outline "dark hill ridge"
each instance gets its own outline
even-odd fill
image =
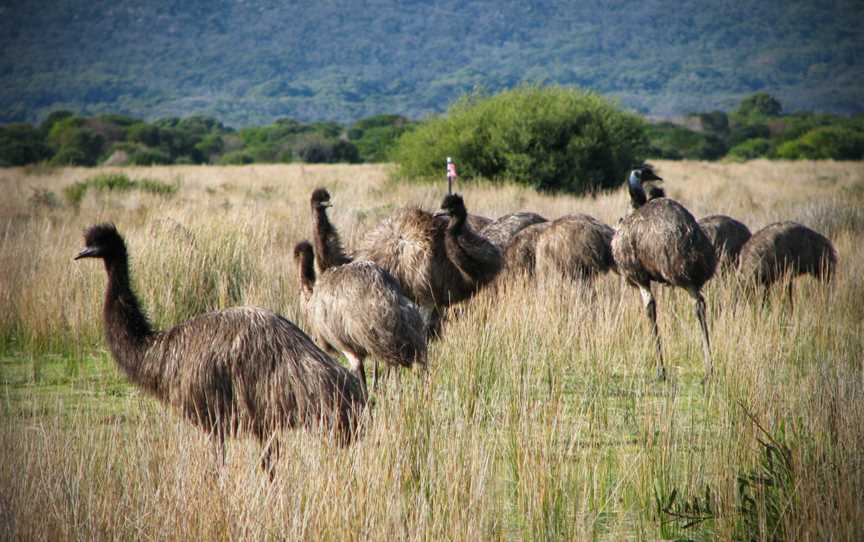
[[[37,120],[51,110],[63,108],[89,113],[120,112],[149,118],[207,113],[235,126],[267,123],[278,117],[346,122],[383,111],[417,117],[443,110],[455,97],[478,86],[493,92],[526,81],[577,85],[619,98],[627,106],[643,113],[662,116],[734,106],[743,95],[762,90],[776,95],[789,110],[808,109],[839,113],[864,112],[861,1],[842,0],[828,7],[809,2],[766,0],[681,2],[668,0],[602,2],[444,1],[271,2],[258,0],[133,2],[126,0],[72,0],[50,3],[15,0],[0,5],[0,122]]]

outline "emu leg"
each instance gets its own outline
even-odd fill
[[[373,369],[373,383],[372,388],[373,392],[377,392],[377,387],[379,375],[379,363],[378,359],[375,359]]]
[[[366,383],[365,374],[362,357],[361,357],[349,352],[344,352],[349,361],[350,367],[359,381],[364,395],[364,398],[368,400],[368,391]]]
[[[275,467],[281,454],[280,444],[275,434],[269,440],[268,442],[262,439],[264,446],[261,459],[261,469],[268,474],[271,482],[275,480]]]
[[[710,351],[710,343],[706,315],[706,306],[704,298],[699,290],[692,289],[688,291],[695,301],[695,312],[701,328],[705,372],[705,378],[706,382],[711,376],[713,372],[713,366]]]
[[[657,376],[659,380],[665,380],[666,377],[660,338],[656,318],[656,303],[651,291],[649,282],[649,286],[638,285],[642,297],[644,306],[651,325],[655,340],[658,359]]]
[[[789,312],[790,314],[794,312],[794,308],[793,287],[793,282],[791,276],[787,285],[787,292],[790,308]]]

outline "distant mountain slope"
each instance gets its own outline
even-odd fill
[[[745,94],[764,89],[779,97],[788,108],[845,113],[864,111],[864,27],[860,0],[840,0],[831,6],[773,0],[679,2],[670,0],[568,1],[447,0],[282,2],[253,0],[171,0],[160,2],[103,0],[40,2],[13,0],[0,6],[0,122],[34,120],[59,107],[89,113],[110,111],[148,117],[209,114],[235,126],[269,122],[278,117],[345,122],[383,111],[415,117],[442,110],[455,97],[478,86],[493,92],[526,81],[580,85],[621,99],[625,105],[644,113],[661,116],[733,106]]]

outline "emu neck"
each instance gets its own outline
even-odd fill
[[[316,278],[313,257],[307,253],[303,253],[300,257],[299,267],[298,265],[300,283],[303,296],[307,300],[312,295]]]
[[[500,254],[493,254],[489,252],[494,249],[484,239],[472,231],[466,224],[467,213],[451,216],[445,236],[445,245],[448,257],[459,269],[465,275],[474,283],[481,284],[488,282],[500,269]]]
[[[322,206],[313,208],[313,223],[315,250],[315,260],[318,266],[320,272],[332,267],[350,263],[350,259],[345,256],[338,233],[335,228],[331,223],[326,213],[326,208]]]
[[[150,324],[141,309],[138,301],[130,286],[128,263],[128,257],[124,254],[105,260],[105,265],[108,276],[108,280],[103,313],[105,323],[106,339],[116,361],[133,383],[141,386],[151,393],[157,393],[161,372],[158,367],[151,367],[145,361],[145,355],[153,333]]]

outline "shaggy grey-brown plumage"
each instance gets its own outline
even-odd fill
[[[614,263],[611,246],[614,230],[607,225],[588,215],[582,214],[574,214],[555,219],[536,239],[536,265],[537,273],[544,276],[552,274],[558,274],[570,280],[580,280],[591,279],[614,268]]]
[[[536,257],[536,248],[538,237],[553,223],[548,221],[531,225],[518,232],[510,241],[504,253],[504,267],[508,275],[523,273],[529,276],[533,275],[535,271]]]
[[[338,232],[329,220],[326,210],[330,205],[331,196],[325,188],[318,188],[313,191],[310,201],[313,229],[316,233],[314,237],[316,262],[319,272],[334,266],[342,265],[352,261],[345,253]]]
[[[504,215],[489,224],[479,231],[481,235],[487,239],[501,251],[505,251],[511,240],[515,235],[524,229],[534,224],[546,222],[546,219],[538,214],[531,212],[516,212]]]
[[[86,247],[75,258],[95,257],[103,259],[108,277],[103,316],[107,342],[115,360],[131,381],[159,400],[170,405],[184,417],[210,434],[221,458],[225,435],[251,434],[263,444],[278,430],[300,426],[328,429],[342,445],[350,443],[366,400],[359,381],[348,371],[317,348],[310,338],[284,317],[263,308],[240,307],[203,314],[165,331],[153,330],[131,288],[126,243],[113,225],[101,224],[90,228],[85,234]],[[269,468],[271,445],[264,455],[264,467]]]
[[[476,234],[466,222],[466,217],[450,219],[434,215],[420,208],[402,208],[383,221],[365,236],[357,252],[357,258],[372,261],[387,271],[395,278],[404,294],[420,306],[435,312],[468,298],[490,281],[501,267],[501,254],[495,247]]]
[[[479,215],[472,214],[468,214],[467,220],[468,226],[476,232],[480,232],[484,228],[493,222],[493,220],[487,217]]]
[[[711,242],[718,260],[718,264],[721,268],[737,266],[739,255],[742,248],[752,235],[748,227],[744,224],[730,217],[722,215],[712,215],[700,219],[698,223]]]
[[[416,363],[425,366],[427,353],[425,325],[418,308],[401,293],[398,285],[391,275],[372,262],[357,261],[328,269],[315,277],[312,262],[314,257],[311,243],[304,241],[295,246],[294,257],[299,270],[303,302],[310,325],[319,339],[329,346],[346,354],[358,379],[365,386],[364,359],[369,356],[379,359],[392,366],[409,367]]]
[[[787,273],[794,277],[807,273],[820,280],[829,281],[834,273],[837,263],[837,253],[830,240],[811,229],[795,222],[788,221],[771,224],[753,234],[740,252],[739,274],[745,282],[763,287],[768,288]],[[790,281],[789,287],[790,301],[792,285]]]
[[[640,289],[655,338],[659,361],[658,376],[665,379],[665,371],[659,334],[656,323],[656,304],[651,291],[651,283],[656,282],[686,289],[694,300],[696,313],[702,333],[706,378],[712,373],[709,341],[704,299],[700,289],[713,276],[716,266],[716,256],[710,241],[689,211],[676,201],[666,198],[646,199],[642,184],[643,180],[661,180],[649,168],[633,170],[628,181],[633,211],[622,219],[612,241],[612,253],[619,272],[632,285]]]

